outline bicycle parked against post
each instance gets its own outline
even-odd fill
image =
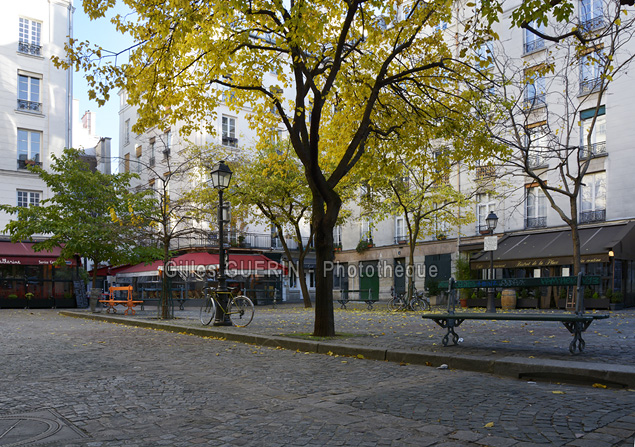
[[[252,321],[254,313],[254,303],[247,297],[242,295],[236,296],[230,291],[221,292],[214,287],[206,287],[202,290],[205,294],[205,298],[200,310],[200,320],[203,325],[209,325],[216,315],[217,306],[231,319],[234,326],[239,327],[245,327]],[[227,309],[223,308],[221,296],[226,294],[228,299]]]
[[[400,294],[395,293],[394,287],[391,287],[391,295],[392,297],[389,303],[389,310],[394,311],[408,310],[415,311],[426,311],[431,309],[429,298],[426,296],[424,291],[418,291],[415,287],[413,291],[413,295],[409,300],[407,292],[404,292]]]

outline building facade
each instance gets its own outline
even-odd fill
[[[51,60],[52,56],[64,57],[64,45],[72,34],[73,0],[26,0],[19,2],[6,2],[0,20],[0,203],[16,206],[36,206],[51,193],[37,175],[28,171],[28,166],[37,165],[48,168],[53,154],[58,155],[72,144],[72,72],[55,68]],[[58,268],[51,265],[56,257],[49,253],[32,253],[31,244],[11,244],[5,234],[0,242],[0,259],[1,297],[15,295],[21,299],[26,293],[49,299],[72,295],[72,275],[68,270],[77,265],[76,260],[69,261],[69,268]],[[5,213],[0,213],[0,228],[4,228],[12,218]]]

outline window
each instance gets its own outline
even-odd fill
[[[525,108],[529,109],[534,108],[542,107],[546,105],[546,87],[544,74],[539,71],[545,67],[542,66],[537,66],[525,71],[525,81],[526,85],[525,92]]]
[[[526,148],[527,164],[529,168],[545,167],[548,163],[547,157],[549,150],[549,141],[548,128],[545,122],[542,122],[531,125],[526,134]]]
[[[130,142],[130,119],[126,119],[124,125],[124,145],[128,145]]]
[[[547,206],[545,194],[539,186],[531,185],[527,187],[526,210],[526,228],[539,228],[546,227]]]
[[[581,193],[580,223],[604,221],[606,216],[606,172],[600,172],[591,174],[584,175]]]
[[[18,110],[33,112],[42,112],[42,106],[40,97],[41,85],[41,78],[20,74],[18,76],[18,95],[17,106]]]
[[[395,219],[395,244],[406,243],[406,239],[405,218],[402,216],[397,216]]]
[[[581,119],[580,146],[582,149],[581,157],[586,158],[606,154],[606,129],[605,106],[601,106],[597,111],[597,118],[596,116],[596,109],[583,110],[580,115]],[[589,145],[588,137],[590,133],[591,140]],[[595,123],[593,123],[595,117]]]
[[[524,48],[524,52],[525,54],[533,52],[544,48],[544,40],[540,37],[528,29],[524,29],[524,41],[525,39]],[[542,33],[544,32],[544,26],[536,24],[536,22],[532,22],[528,24],[534,29]]]
[[[579,61],[580,67],[580,95],[586,95],[597,91],[601,86],[602,53],[599,51],[593,51],[582,56]]]
[[[477,234],[485,234],[489,231],[487,226],[486,219],[490,212],[495,212],[496,202],[491,194],[487,193],[483,194],[477,194],[476,200],[477,202],[476,209],[477,223],[476,230]]]
[[[171,130],[167,130],[165,134],[165,147],[163,151],[164,159],[165,160],[167,160],[170,156],[171,152],[172,140]]]
[[[149,142],[150,155],[149,162],[149,166],[154,168],[156,159],[155,148],[155,138],[151,138]]]
[[[477,58],[477,62],[482,70],[490,70],[493,66],[493,45],[491,41],[487,41],[482,44],[476,51]]]
[[[18,190],[17,193],[17,206],[21,207],[38,206],[40,205],[40,199],[41,193],[37,192]]]
[[[600,28],[604,25],[603,8],[602,0],[581,0],[579,5],[580,9],[580,17],[581,27],[586,31],[591,31]]]
[[[371,242],[372,240],[372,222],[370,218],[362,218],[361,223],[361,230],[360,239],[367,242]]]
[[[18,51],[22,53],[40,56],[42,55],[41,38],[41,29],[42,25],[40,22],[34,21],[24,18],[19,18],[19,34]]]
[[[333,232],[333,239],[334,247],[337,248],[341,248],[342,246],[342,226],[338,225],[334,227]]]
[[[125,173],[129,173],[130,171],[130,154],[128,153],[127,152],[124,156],[124,171]]]
[[[232,147],[237,147],[237,140],[235,132],[236,126],[236,119],[231,117],[226,116],[222,116],[222,145]]]
[[[41,144],[42,136],[41,132],[22,129],[18,129],[18,143],[17,147],[18,163],[18,168],[24,169],[31,165],[41,165],[40,160]]]

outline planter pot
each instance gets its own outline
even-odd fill
[[[23,309],[27,308],[27,300],[24,298],[0,298],[0,308],[9,309]]]
[[[611,304],[609,299],[607,298],[598,298],[594,299],[588,299],[584,300],[584,305],[586,309],[609,309],[610,305]]]
[[[504,309],[515,309],[517,304],[516,293],[515,289],[503,289],[501,296],[501,307]]]
[[[76,301],[74,297],[69,298],[57,297],[54,299],[55,307],[58,308],[75,308],[76,306]]]
[[[29,300],[28,301],[28,308],[31,309],[37,309],[52,308],[54,304],[54,300],[53,300],[49,298],[33,298]]]
[[[517,298],[516,301],[516,308],[537,308],[538,306],[538,301],[540,301],[536,298]]]
[[[475,299],[471,298],[468,301],[468,307],[486,307],[487,305],[487,299],[483,298],[479,298]]]
[[[622,303],[610,303],[610,310],[620,310],[624,309],[624,304]]]
[[[468,303],[467,301],[469,300],[465,299],[460,299],[460,304],[462,308],[466,308],[468,307]]]

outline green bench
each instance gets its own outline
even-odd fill
[[[561,322],[574,337],[568,348],[572,354],[583,351],[586,346],[581,334],[596,320],[609,318],[609,314],[585,314],[583,301],[582,286],[586,284],[599,284],[599,277],[584,277],[580,276],[575,277],[531,278],[525,279],[470,281],[455,281],[451,278],[444,286],[447,284],[449,296],[447,313],[421,315],[422,318],[432,320],[442,328],[447,329],[447,333],[442,338],[443,345],[447,346],[451,338],[454,345],[458,344],[459,336],[455,333],[455,328],[461,325],[465,320],[514,321],[528,321]],[[475,313],[465,312],[459,313],[455,312],[456,292],[458,288],[491,287],[519,287],[534,283],[539,286],[552,285],[578,285],[578,299],[575,313]]]
[[[374,297],[372,293],[372,289],[354,290],[344,289],[346,290],[341,290],[341,294],[339,299],[337,300],[340,304],[340,308],[345,309],[348,302],[363,302],[367,304],[369,310],[372,310],[374,303],[378,301],[378,297]]]

